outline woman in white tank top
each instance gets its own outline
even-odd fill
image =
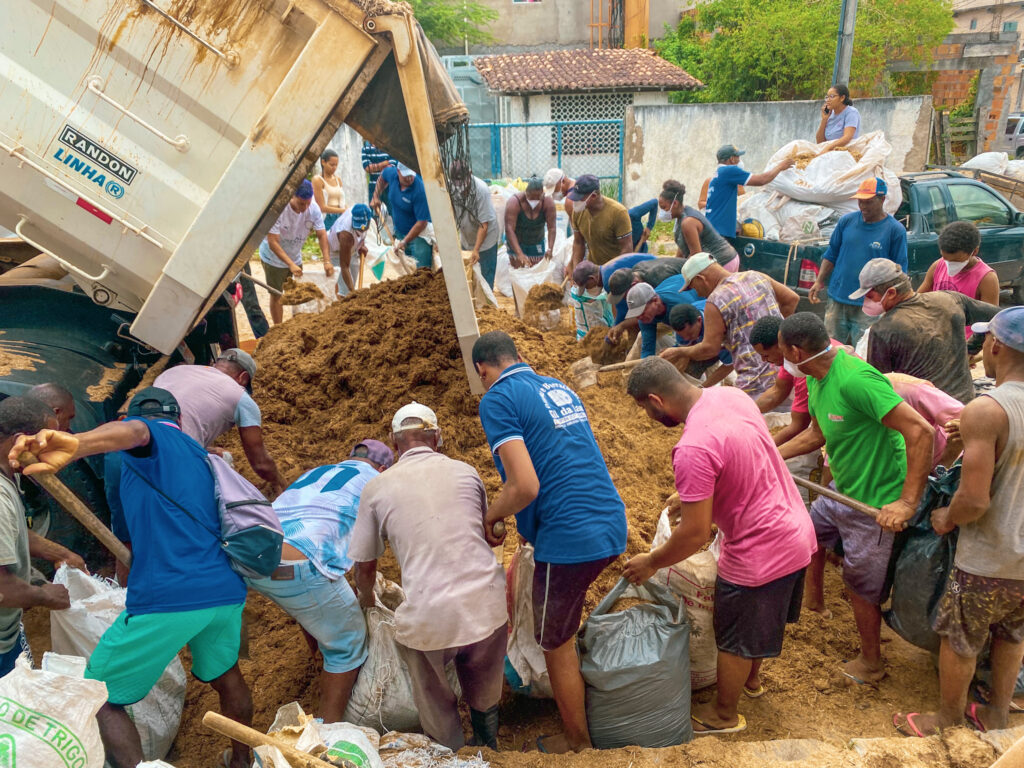
[[[339,162],[338,155],[334,150],[325,149],[321,156],[321,175],[316,176],[312,179],[315,200],[323,215],[325,227],[329,230],[338,217],[346,210],[344,192],[340,179],[336,174]]]

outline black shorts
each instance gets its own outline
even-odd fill
[[[544,651],[554,651],[573,638],[580,628],[583,607],[586,594],[590,586],[606,567],[617,560],[617,555],[598,560],[572,564],[556,564],[536,562],[533,577],[532,590],[535,639]]]
[[[746,587],[733,584],[719,577],[716,582],[715,595],[714,630],[718,649],[742,658],[753,659],[776,657],[781,654],[786,623],[794,623],[799,620],[803,591],[805,569],[800,570],[757,587]]]

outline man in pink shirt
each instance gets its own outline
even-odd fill
[[[759,674],[762,659],[780,656],[786,623],[798,621],[802,597],[804,571],[817,547],[813,525],[792,479],[753,400],[740,389],[727,387],[704,389],[691,386],[671,363],[659,357],[647,358],[631,372],[626,390],[651,418],[671,428],[685,422],[685,431],[673,451],[675,481],[683,513],[668,542],[651,552],[633,557],[623,573],[632,583],[643,583],[659,569],[693,555],[710,539],[712,521],[718,526],[723,539],[716,584],[714,628],[718,650],[716,699],[693,708],[694,733],[736,733],[746,728],[745,718],[736,711],[741,692],[754,699],[764,693]]]

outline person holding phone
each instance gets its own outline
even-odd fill
[[[819,153],[820,154],[845,146],[859,136],[861,119],[859,112],[853,105],[848,86],[837,83],[828,90],[822,110],[822,115],[816,134],[816,141],[820,143],[827,142]]]

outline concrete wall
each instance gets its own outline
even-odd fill
[[[626,115],[625,205],[633,205],[656,196],[664,180],[672,178],[682,181],[688,187],[687,202],[693,205],[703,182],[717,167],[715,152],[723,144],[732,143],[746,152],[743,165],[749,170],[759,172],[778,148],[795,139],[813,140],[820,118],[821,101],[798,101],[794,102],[730,103],[654,106],[633,106]],[[926,160],[931,112],[931,96],[855,100],[861,114],[863,131],[883,130],[893,147],[887,166],[898,172],[922,170]]]
[[[340,176],[345,193],[346,207],[350,207],[357,203],[368,203],[367,178],[361,164],[362,137],[354,130],[347,125],[343,124],[330,142],[328,146],[338,152],[339,158],[338,176]],[[317,163],[316,173],[321,172]]]

